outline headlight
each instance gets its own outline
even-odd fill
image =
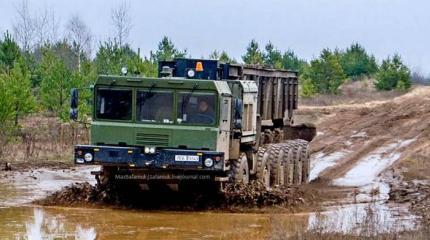
[[[121,70],[122,75],[127,75],[128,71],[129,70],[125,67],[122,67]]]
[[[154,154],[156,149],[154,148],[156,147],[146,147],[145,146],[144,151],[147,155],[149,153],[150,154]]]
[[[204,161],[204,165],[207,167],[212,167],[214,162],[213,163],[213,159],[209,158],[206,158]]]
[[[86,153],[84,156],[85,161],[87,162],[91,162],[93,159],[93,157],[91,153]]]

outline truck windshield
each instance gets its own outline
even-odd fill
[[[169,123],[169,124],[173,123],[173,92],[156,92],[147,90],[149,91],[137,91],[137,120],[139,121],[148,122]]]
[[[100,119],[119,120],[131,120],[132,116],[132,90],[120,90],[102,89],[98,89],[96,96],[96,118]]]
[[[177,122],[180,124],[212,125],[215,124],[216,120],[216,107],[215,94],[209,93],[195,93],[188,92],[184,93],[178,93],[178,109]]]

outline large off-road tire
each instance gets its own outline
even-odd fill
[[[283,144],[271,144],[268,150],[269,152],[269,160],[271,167],[271,175],[270,184],[273,186],[283,186],[285,183],[285,166],[284,157]]]
[[[293,154],[294,169],[293,178],[293,184],[298,185],[300,185],[302,182],[302,163],[301,156],[302,148],[299,144],[295,143],[292,144]]]
[[[259,148],[258,154],[257,165],[258,163],[257,170],[257,179],[263,183],[266,188],[270,188],[271,184],[271,171],[270,156],[270,152],[265,146]]]
[[[231,167],[231,178],[234,183],[240,183],[247,184],[249,183],[250,175],[250,171],[248,165],[248,161],[245,153],[242,153],[239,158],[239,159],[233,161]]]
[[[287,143],[284,143],[282,147],[282,151],[284,152],[283,156],[284,160],[284,165],[285,169],[284,171],[285,175],[284,180],[285,180],[284,185],[291,185],[293,184],[294,168],[294,164],[293,160],[294,160],[293,150],[291,145]]]
[[[302,169],[302,184],[307,183],[309,182],[310,168],[310,149],[309,144],[307,141],[303,140],[299,139],[301,140],[297,140],[299,144],[301,147],[301,151]]]

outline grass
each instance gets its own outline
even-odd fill
[[[387,100],[401,95],[405,93],[404,91],[399,91],[395,90],[391,91],[377,91],[374,87],[373,83],[374,79],[366,79],[359,81],[352,81],[350,80],[343,84],[338,95],[328,94],[319,94],[315,96],[308,98],[301,97],[299,100],[300,105],[309,106],[324,106],[344,104],[350,104],[363,103],[372,101],[383,100]]]

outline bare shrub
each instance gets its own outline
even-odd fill
[[[23,121],[21,129],[9,137],[4,134],[0,134],[0,159],[11,162],[36,162],[41,163],[49,161],[53,162],[57,161],[66,162],[71,162],[74,145],[80,143],[84,144],[89,143],[89,129],[77,123],[64,123],[53,117],[36,116],[32,116],[27,118]]]

